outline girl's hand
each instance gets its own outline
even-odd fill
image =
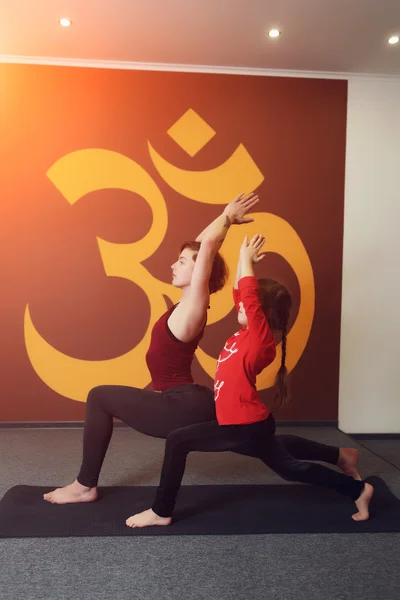
[[[240,251],[240,258],[246,261],[250,261],[253,263],[257,263],[261,261],[265,256],[265,254],[259,255],[259,253],[265,242],[265,237],[261,234],[255,234],[252,239],[248,243],[248,236],[246,235],[242,244]]]

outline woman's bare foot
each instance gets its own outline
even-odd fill
[[[161,517],[156,514],[151,508],[147,510],[132,516],[126,520],[126,525],[132,528],[141,528],[149,526],[166,526],[170,525],[172,521],[172,517]]]
[[[98,500],[97,487],[92,488],[86,487],[75,480],[72,484],[52,491],[43,495],[43,499],[54,504],[66,504],[71,503],[92,502]]]
[[[359,453],[357,449],[351,448],[339,448],[339,457],[337,465],[344,473],[352,477],[357,480],[362,480],[362,479],[357,469],[359,461]]]
[[[357,508],[359,512],[352,515],[353,520],[358,521],[363,521],[369,519],[369,504],[374,492],[373,486],[365,482],[364,488],[360,496],[355,502]]]

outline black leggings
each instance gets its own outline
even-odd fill
[[[86,487],[96,487],[103,462],[113,431],[113,416],[119,419],[137,431],[153,437],[166,438],[172,431],[192,425],[214,421],[216,417],[213,391],[207,387],[193,384],[173,388],[161,393],[123,386],[99,386],[90,391],[87,402],[83,444],[83,461],[77,480]],[[337,465],[340,449],[290,435],[282,435],[277,437],[289,453],[294,457],[301,460],[316,460]],[[236,453],[258,458],[257,450],[248,439],[231,449]]]
[[[271,413],[265,421],[244,425],[230,425],[220,426],[216,421],[194,425],[178,430],[173,431],[167,438],[163,465],[160,482],[152,508],[155,513],[162,517],[171,517],[184,473],[188,453],[192,451],[215,452],[234,450],[243,444],[250,443],[255,451],[255,455],[275,472],[285,479],[291,481],[296,481],[330,488],[355,500],[359,497],[364,487],[364,483],[342,473],[339,473],[321,465],[297,460],[285,449],[274,434],[275,430],[275,422]]]

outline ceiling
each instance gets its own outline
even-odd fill
[[[391,35],[400,34],[400,0],[11,0],[3,0],[0,5],[0,61],[25,60],[18,57],[36,57],[172,64],[265,69],[390,75],[400,76],[400,43],[395,46],[388,45],[387,40]],[[277,27],[283,34],[277,39],[271,40],[265,33],[272,27]],[[61,27],[58,22],[61,17],[68,17],[74,23],[68,28]]]

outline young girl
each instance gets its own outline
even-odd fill
[[[251,445],[255,454],[268,466],[285,479],[327,487],[346,495],[354,501],[359,511],[352,518],[357,521],[369,519],[368,506],[374,491],[371,485],[343,473],[339,473],[321,465],[296,460],[284,447],[275,436],[275,423],[272,414],[259,399],[255,385],[257,375],[275,359],[278,334],[282,337],[282,365],[278,373],[277,382],[283,404],[287,399],[285,356],[286,352],[286,335],[291,305],[291,296],[284,286],[270,280],[256,281],[252,265],[261,258],[258,254],[265,241],[263,236],[256,235],[248,244],[247,235],[240,250],[240,280],[234,293],[235,301],[239,307],[238,320],[243,327],[227,341],[219,357],[214,387],[217,421],[189,426],[173,432],[167,437],[164,460],[160,482],[152,508],[127,519],[126,524],[132,528],[159,525],[169,525],[184,472],[187,454],[192,451],[212,452],[237,450],[244,444]]]

